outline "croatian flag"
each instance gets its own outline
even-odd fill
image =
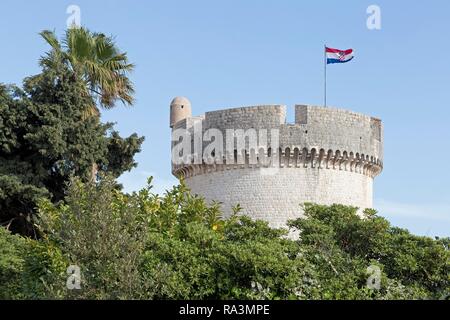
[[[343,50],[335,49],[326,47],[326,50],[327,64],[341,63],[345,63],[351,61],[354,57],[353,53],[353,49]]]

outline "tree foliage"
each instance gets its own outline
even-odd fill
[[[135,66],[128,62],[127,54],[119,50],[113,38],[81,28],[70,28],[60,41],[53,32],[45,31],[39,33],[52,49],[39,60],[43,71],[35,76],[25,79],[22,88],[0,84],[0,224],[15,232],[30,236],[37,237],[33,222],[38,200],[45,196],[55,203],[64,199],[66,186],[71,176],[80,177],[82,181],[95,180],[104,172],[116,177],[136,166],[134,155],[139,152],[143,139],[134,134],[127,138],[122,138],[111,123],[101,124],[97,105],[111,109],[119,100],[130,106],[133,102],[133,85],[128,76]]]
[[[355,294],[354,298],[362,298],[360,289],[367,283],[367,266],[377,266],[382,271],[381,286],[380,290],[366,292],[370,297],[395,299],[408,298],[432,298],[437,299],[446,295],[450,287],[450,255],[448,243],[449,239],[434,239],[413,235],[409,231],[390,226],[388,221],[377,215],[375,210],[366,210],[361,218],[357,213],[357,208],[347,207],[341,205],[325,206],[305,204],[306,219],[301,219],[291,222],[290,226],[300,231],[301,236],[298,244],[314,254],[313,263],[321,268],[317,275],[323,283],[330,283],[330,289],[320,294],[322,298],[339,298],[343,291],[351,295]],[[344,284],[344,287],[335,287]]]
[[[437,239],[415,236],[406,231],[393,227],[373,211],[366,211],[364,218],[359,216],[356,209],[339,205],[325,206],[306,204],[304,208],[307,217],[291,222],[292,229],[299,231],[301,236],[296,240],[286,237],[289,231],[270,228],[265,222],[252,220],[237,213],[228,219],[222,219],[219,204],[207,205],[203,199],[191,194],[183,184],[160,196],[152,193],[150,186],[132,194],[124,194],[115,187],[114,179],[106,178],[95,184],[72,180],[66,202],[56,205],[44,200],[39,203],[40,229],[45,236],[39,240],[26,239],[1,232],[0,276],[5,285],[0,297],[24,298],[85,299],[439,299],[448,294],[450,267],[449,239]],[[78,265],[81,271],[81,290],[68,290],[66,286],[67,276],[64,272],[69,265]],[[380,268],[380,288],[367,287],[369,266]]]
[[[69,73],[68,70],[57,71],[48,69],[38,76],[25,79],[23,89],[12,86],[0,85],[0,223],[12,231],[27,235],[36,236],[33,226],[33,218],[39,197],[48,197],[55,203],[64,199],[65,187],[71,176],[78,176],[84,181],[92,180],[93,164],[97,167],[96,173],[108,172],[116,177],[136,166],[133,157],[140,149],[143,139],[135,134],[123,139],[113,128],[113,124],[100,122],[98,117],[85,117],[84,105],[92,103],[92,98],[83,94],[84,84],[69,77],[61,77],[58,72]]]
[[[98,101],[101,107],[108,109],[114,107],[117,100],[121,101],[126,104],[132,105],[134,101],[134,90],[133,85],[128,76],[134,69],[134,65],[128,62],[127,54],[119,50],[112,37],[109,37],[101,33],[92,32],[83,27],[78,28],[69,28],[61,42],[53,32],[46,30],[40,33],[43,39],[50,45],[51,49],[45,56],[41,58],[41,66],[49,70],[61,71],[61,69],[68,68],[70,77],[84,84],[82,93],[86,96],[91,97]],[[98,111],[95,103],[86,104],[86,109],[87,113],[96,114]],[[62,78],[68,74],[59,72]]]

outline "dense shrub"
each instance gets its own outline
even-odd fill
[[[49,298],[60,299],[74,298],[79,299],[439,299],[449,292],[449,239],[433,239],[415,236],[404,230],[392,227],[372,210],[366,211],[364,218],[357,215],[357,209],[338,205],[324,206],[309,204],[304,205],[306,218],[291,222],[292,231],[300,231],[301,237],[296,240],[289,239],[287,230],[272,229],[264,222],[251,220],[240,215],[238,206],[233,216],[226,220],[222,219],[219,204],[207,205],[203,199],[191,195],[183,185],[171,189],[163,196],[152,194],[151,186],[132,194],[124,194],[118,190],[113,179],[105,178],[99,184],[86,183],[73,179],[65,202],[57,205],[41,200],[39,229],[45,236],[40,241],[29,240],[0,231],[0,279],[2,283],[0,298],[29,299]],[[81,290],[68,290],[66,269],[70,265],[78,265],[81,271]],[[380,269],[380,289],[367,287],[369,266]]]
[[[63,298],[66,293],[64,289],[60,284],[65,280],[65,274],[67,266],[67,262],[63,256],[59,248],[47,241],[37,241],[10,234],[6,229],[0,227],[0,299],[52,299]]]

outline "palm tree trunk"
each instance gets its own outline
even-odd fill
[[[98,167],[99,166],[95,163],[92,164],[91,172],[91,176],[90,178],[92,183],[98,182],[97,181]]]

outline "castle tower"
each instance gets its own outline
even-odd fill
[[[239,204],[243,209],[242,213],[256,219],[266,220],[274,227],[284,227],[287,221],[301,217],[303,213],[300,205],[306,202],[330,205],[335,203],[358,207],[359,209],[371,208],[373,204],[373,180],[383,169],[383,130],[381,120],[368,116],[344,110],[303,105],[295,106],[295,124],[286,124],[286,107],[281,105],[272,105],[238,108],[207,112],[204,116],[194,117],[179,111],[178,106],[188,100],[175,99],[171,107],[176,114],[171,121],[173,154],[179,154],[182,139],[189,150],[182,151],[185,161],[189,153],[194,156],[182,163],[172,163],[172,172],[176,177],[183,178],[193,193],[203,196],[206,200],[221,202],[224,215],[231,215],[233,207]],[[199,154],[211,154],[214,158],[214,162],[209,161],[208,157],[193,159]],[[227,131],[234,131],[234,136],[228,140]],[[255,139],[255,132],[258,141],[254,144],[250,143]],[[225,148],[216,147],[222,142]],[[244,133],[243,141],[238,135]],[[201,146],[202,149],[199,153],[196,147]],[[187,134],[180,139],[183,131]],[[245,142],[239,145],[238,139]],[[213,141],[215,148],[211,147]]]

